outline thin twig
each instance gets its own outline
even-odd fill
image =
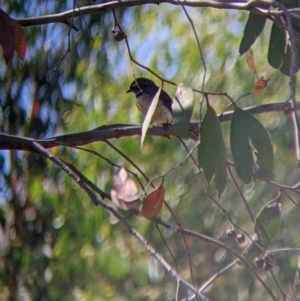
[[[271,269],[270,272],[271,277],[273,280],[280,293],[282,297],[282,300],[284,301],[288,300],[286,299],[293,300],[287,296],[284,292],[280,286],[279,282],[277,280],[275,275],[273,271],[273,269]]]
[[[198,291],[200,292],[204,292],[218,277],[222,275],[235,265],[238,261],[239,260],[234,260],[222,269],[212,276],[205,282],[202,284]],[[195,299],[195,295],[192,296],[186,300],[182,300],[185,301],[192,301]]]
[[[189,248],[184,234],[181,230],[181,236],[183,241],[186,254],[188,259],[190,272],[191,276],[191,280],[194,287],[195,287],[195,282],[193,272],[193,268],[192,261],[190,255]],[[164,203],[164,204],[172,216],[179,229],[182,229],[181,225],[178,219],[174,213],[171,208],[165,200]]]
[[[238,260],[234,260],[219,271],[216,274],[212,276],[204,283],[202,285],[199,289],[199,292],[204,292],[218,277],[222,275],[238,263]]]
[[[272,298],[273,300],[277,301],[277,300],[273,293],[268,286],[264,281],[256,272],[242,255],[239,254],[234,250],[230,247],[223,243],[210,237],[204,235],[190,230],[177,228],[177,227],[167,224],[160,220],[155,219],[157,222],[168,229],[177,232],[183,231],[185,234],[196,238],[211,244],[221,247],[221,248],[226,250],[230,253],[243,264],[248,271],[255,279],[261,283],[264,288]]]
[[[120,155],[132,165],[144,178],[148,183],[151,183],[151,186],[152,188],[156,188],[155,187],[151,182],[150,180],[146,175],[139,167],[138,165],[134,163],[131,159],[116,147],[113,144],[106,140],[105,143],[108,145]]]
[[[300,209],[300,206],[291,198],[287,192],[283,189],[282,191],[293,204],[299,209]]]
[[[155,223],[157,230],[160,235],[161,238],[169,253],[173,260],[176,267],[176,271],[178,274],[178,265],[175,257],[172,251],[166,241],[160,229],[158,224],[156,223]]]
[[[93,40],[90,29],[87,24],[85,19],[84,15],[82,15],[80,6],[79,5],[77,1],[75,0],[73,1],[75,2],[78,9],[80,13],[80,17],[81,16],[85,26],[86,26],[86,27],[90,40],[93,41]],[[73,17],[72,19],[72,24],[73,22]],[[74,8],[75,10],[75,7]]]
[[[71,32],[72,28],[70,25],[69,28],[67,35],[67,41],[68,47],[65,53],[57,65],[54,69],[54,73],[56,74],[56,72],[60,66],[61,64],[68,54],[69,53],[71,52],[71,47],[70,43],[71,37]],[[62,94],[61,89],[58,82],[58,79],[55,80],[57,81],[55,81],[58,86],[61,97],[64,99]],[[75,6],[73,9],[73,12],[70,24],[72,24],[74,20],[74,14]]]
[[[202,62],[204,71],[203,73],[202,82],[202,86],[201,88],[204,94],[205,88],[205,83],[207,71],[207,69],[201,46],[200,43],[195,27],[192,19],[188,13],[186,8],[183,4],[182,6],[182,10],[183,9],[189,21],[192,28],[193,33],[196,40],[196,43],[198,48],[200,59]],[[199,118],[201,121],[201,116],[203,100],[205,96],[206,95],[202,94],[202,98],[200,102],[199,111]],[[202,124],[199,124],[199,128],[200,126]]]
[[[94,155],[99,157],[111,165],[111,166],[119,168],[124,167],[120,165],[113,162],[99,153],[95,151],[91,150],[81,147],[74,147],[74,148],[88,152]],[[145,189],[137,174],[134,172],[126,168],[125,168],[127,172],[131,174],[139,183],[143,190],[144,191]]]
[[[61,162],[65,164],[71,169],[73,173],[77,175],[80,180],[81,181],[86,185],[93,190],[98,194],[99,194],[102,199],[106,198],[110,198],[110,194],[105,192],[100,189],[83,175],[75,166],[70,163],[65,161],[65,160],[60,159]]]
[[[250,208],[240,188],[238,185],[236,180],[232,172],[230,165],[227,162],[227,169],[232,180],[242,200],[249,214],[253,224],[255,223],[255,220]]]
[[[281,248],[277,249],[268,250],[264,253],[268,254],[281,253],[285,252],[284,253],[298,252],[300,256],[300,248]]]

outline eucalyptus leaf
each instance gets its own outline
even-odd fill
[[[257,235],[261,238],[262,244],[266,247],[270,245],[271,243],[275,238],[279,230],[281,221],[281,205],[277,198],[277,201],[273,201],[264,207],[262,209],[258,215],[254,226],[254,230]]]
[[[141,148],[143,147],[143,143],[145,139],[146,135],[147,132],[152,119],[152,117],[155,111],[160,95],[162,88],[163,87],[160,87],[152,101],[147,113],[143,122],[142,128],[141,143]]]
[[[247,134],[246,128],[241,118],[238,113],[240,109],[236,108],[233,115],[230,128],[230,139],[231,149],[233,156],[236,170],[239,177],[244,183],[250,183],[253,173],[253,167],[254,161],[252,149],[249,143],[249,138]]]
[[[261,256],[263,250],[263,246],[262,242],[260,238],[256,236],[250,244],[245,250],[243,253],[243,256],[245,259],[246,257],[248,262],[252,262],[253,261],[255,257],[257,257]]]
[[[290,50],[290,46],[288,45],[286,50],[286,54],[285,52],[283,59],[283,63],[280,69],[281,73],[282,73],[287,76],[291,75],[290,74],[291,55]]]
[[[280,69],[281,73],[282,73],[287,76],[290,76],[290,69],[291,59],[290,46],[288,45],[285,53],[283,59],[283,63]],[[281,2],[285,7],[290,8],[299,8],[300,4],[300,0],[281,0],[278,2]],[[299,35],[300,33],[300,24],[298,19],[294,18],[292,18],[292,22],[293,30],[295,35]],[[297,71],[299,70],[300,66],[300,49],[298,45],[297,46],[297,55],[296,53],[297,59]]]
[[[260,122],[250,114],[237,107],[236,106],[233,116],[230,129],[230,142],[236,170],[239,177],[244,183],[250,183],[252,176],[259,177],[266,180],[270,180],[273,172],[274,157],[272,144],[268,133]]]
[[[283,63],[280,69],[280,70],[284,75],[289,76],[290,76],[290,72],[291,58],[291,49],[289,45],[288,45],[285,53],[283,59]],[[297,51],[296,55],[297,59],[297,71],[299,70],[300,66],[300,48],[297,44],[296,52]]]
[[[220,197],[225,188],[226,184],[226,152],[225,145],[223,137],[219,120],[215,112],[212,107],[208,106],[206,114],[201,124],[200,132],[201,134],[201,141],[198,147],[198,157],[199,163],[203,170],[207,181],[209,184],[215,174],[214,182],[217,189],[219,197]]]
[[[286,39],[285,32],[278,27],[275,23],[273,23],[271,31],[268,54],[268,61],[271,66],[276,69],[280,68],[283,62],[283,58],[285,53],[286,43]]]
[[[253,13],[249,13],[249,16],[246,25],[245,24],[244,34],[239,47],[239,51],[240,55],[242,55],[249,50],[252,45],[253,45],[257,38],[261,33],[264,27],[266,22],[266,18],[259,15]]]

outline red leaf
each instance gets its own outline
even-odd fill
[[[14,28],[14,34],[15,40],[14,38],[15,45],[15,49],[14,49],[18,54],[19,59],[23,60],[25,56],[26,50],[26,38],[24,32],[22,28],[18,22],[12,19],[12,21]]]
[[[137,188],[133,180],[129,178],[126,171],[123,167],[118,170],[118,171],[113,177],[114,189],[111,190],[111,197],[114,204],[122,209],[127,210],[133,209],[139,205],[140,205],[141,201],[137,194]]]
[[[11,18],[4,12],[0,8],[0,44],[3,50],[3,54],[6,61],[6,63],[12,58],[14,49],[14,31],[13,27],[11,23]]]
[[[161,210],[163,204],[165,191],[163,186],[161,184],[160,186],[149,194],[144,201],[142,209],[139,215],[149,219],[150,219],[156,216]]]
[[[0,9],[0,45],[3,50],[3,55],[7,64],[12,58],[14,50],[17,52],[20,59],[23,60],[25,55],[26,49],[26,40],[25,35],[22,28],[19,23],[15,20],[9,17],[4,11]]]

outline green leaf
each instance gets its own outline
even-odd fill
[[[273,23],[271,31],[268,54],[268,61],[271,66],[276,69],[280,68],[282,64],[284,55],[285,54],[286,42],[285,32],[280,29],[275,23]]]
[[[263,248],[262,242],[260,238],[256,237],[253,240],[243,253],[243,257],[247,258],[248,263],[253,261],[255,257],[261,256]]]
[[[230,129],[230,142],[236,170],[239,177],[244,183],[249,183],[251,180],[253,172],[253,168],[254,162],[252,149],[249,143],[249,138],[245,127],[239,115],[239,108],[236,108],[233,115],[231,124]]]
[[[288,45],[286,50],[286,54],[285,52],[283,59],[283,63],[280,69],[281,73],[282,73],[287,76],[291,75],[290,74],[291,55],[290,50],[290,46]]]
[[[233,116],[230,129],[230,142],[236,170],[239,177],[244,183],[250,183],[252,176],[257,176],[266,180],[270,180],[272,176],[274,161],[273,149],[269,135],[261,123],[250,114],[237,107],[236,106]],[[254,155],[256,156],[256,160],[254,160]]]
[[[286,51],[286,52],[283,58],[283,63],[280,69],[280,70],[284,75],[289,76],[290,74],[290,72],[291,56],[290,49],[291,49],[289,45],[288,44]],[[296,52],[297,60],[297,71],[299,70],[300,66],[300,48],[298,45],[297,48],[297,54]]]
[[[262,31],[266,22],[266,18],[256,14],[252,13],[250,13],[244,30],[244,34],[240,44],[239,51],[240,55],[242,55],[250,49],[250,48],[254,43]]]
[[[154,114],[159,98],[162,88],[163,87],[160,87],[155,96],[148,110],[143,123],[142,127],[141,144],[141,148],[143,147],[143,143],[145,139],[147,131],[151,122],[153,114]]]
[[[176,95],[175,94],[176,101],[173,108],[174,123],[176,130],[177,134],[182,138],[189,138],[189,136],[190,120],[192,115],[194,104],[194,95],[193,90],[189,87],[183,84],[179,84],[177,88]]]
[[[201,142],[198,147],[198,157],[199,163],[203,170],[207,181],[209,184],[214,174],[215,176],[214,181],[220,197],[225,188],[226,184],[226,152],[225,145],[223,137],[219,120],[215,112],[212,107],[208,106],[206,114],[201,124],[200,132],[201,134]]]
[[[291,55],[290,52],[290,47],[288,44],[286,51],[286,52],[283,58],[283,63],[280,69],[280,70],[284,75],[289,76],[290,74]],[[300,5],[300,1],[298,0],[282,0],[278,2],[282,2],[281,3],[288,8],[298,8]],[[292,18],[292,24],[294,32],[295,35],[299,35],[300,31],[300,22],[297,18]],[[300,68],[300,49],[298,45],[297,46],[297,55],[296,53],[297,59],[297,72]]]
[[[256,219],[255,225],[254,226],[254,230],[257,235],[261,238],[262,242],[262,244],[266,247],[270,245],[271,243],[275,238],[279,230],[281,221],[281,205],[278,197],[275,201],[271,201],[269,204],[262,208]]]

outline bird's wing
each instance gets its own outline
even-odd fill
[[[173,102],[169,95],[163,90],[162,89],[160,96],[160,98],[164,104],[170,111],[172,114],[172,104]]]

